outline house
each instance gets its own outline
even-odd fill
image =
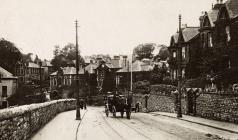
[[[75,83],[76,77],[76,68],[74,67],[64,67],[51,74],[50,75],[50,90],[52,91],[57,90],[58,87],[67,86],[71,86]],[[96,86],[96,80],[95,69],[97,68],[97,64],[93,63],[91,63],[86,66],[86,67],[80,69],[79,72],[79,77],[80,81],[84,81],[83,83],[88,85],[90,92],[89,90],[89,94],[94,95],[96,91],[95,92]]]
[[[36,82],[37,81],[44,80],[44,68],[41,66],[32,62],[28,62],[27,64],[26,62],[26,68],[25,77],[26,83]]]
[[[14,76],[12,75],[14,74],[12,74],[1,67],[0,68],[0,107],[3,108],[8,107],[8,105],[7,98],[16,93],[16,90],[18,86],[18,78]]]
[[[140,81],[145,80],[149,80],[148,78],[150,77],[150,73],[153,69],[154,64],[151,60],[147,59],[142,59],[144,60],[137,60],[131,64],[132,63],[130,63],[121,69],[116,72],[116,85],[118,88],[127,90],[130,89],[131,75],[132,73],[132,82]]]
[[[200,33],[202,54],[201,57],[203,58],[201,67],[203,71],[209,75],[214,75],[217,77],[222,77],[216,75],[223,72],[228,74],[227,70],[228,71],[234,71],[233,68],[237,70],[238,64],[238,26],[238,0],[227,0],[224,4],[222,0],[221,0],[216,3],[210,11],[204,13],[200,18],[200,30],[199,28]],[[233,81],[231,77],[226,82],[224,78],[219,80],[222,83],[233,83],[238,81]],[[229,78],[229,75],[224,76]],[[224,84],[223,87],[227,87]]]
[[[97,85],[98,93],[104,94],[108,92],[112,92],[116,90],[116,78],[115,80],[116,75],[116,71],[120,69],[121,69],[120,64],[118,61],[116,64],[116,61],[111,63],[106,62],[100,59],[98,67],[95,69],[97,80]],[[116,59],[114,60],[118,60],[120,59]]]
[[[54,68],[50,61],[45,60],[42,62],[42,66],[44,69],[44,79],[49,79],[49,75],[53,73],[54,72]]]
[[[178,65],[181,64],[182,78],[190,78],[197,77],[200,73],[198,66],[197,68],[197,64],[199,61],[199,49],[200,45],[199,31],[199,27],[189,27],[185,25],[186,26],[180,29],[182,30],[174,34],[171,38],[170,42],[170,46],[168,47],[170,54],[169,61],[168,61],[170,68],[170,72],[171,78],[175,80],[176,79],[178,78]],[[179,63],[179,56],[181,59],[181,63]],[[179,42],[180,44],[182,46],[179,46]]]

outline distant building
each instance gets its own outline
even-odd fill
[[[116,72],[116,84],[118,88],[127,90],[130,89],[131,73],[132,75],[132,82],[140,81],[145,80],[149,80],[151,70],[152,72],[154,65],[154,64],[151,60],[147,59],[142,59],[144,60],[136,60],[136,61],[132,63],[132,67],[131,68],[131,63],[128,62],[128,66],[127,64],[126,67],[124,67]]]
[[[1,67],[0,68],[0,107],[3,108],[8,107],[8,105],[7,98],[11,96],[16,93],[16,90],[18,86],[18,78],[14,76],[10,73]]]
[[[51,75],[54,71],[54,68],[50,61],[45,60],[42,62],[42,66],[44,69],[44,79],[47,80],[49,79],[50,73]]]

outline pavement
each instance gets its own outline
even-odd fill
[[[48,123],[34,135],[32,136],[31,140],[75,140],[76,138],[76,134],[79,126],[81,122],[81,120],[76,120],[76,110],[74,110],[65,112],[59,114]],[[87,111],[88,110],[80,110],[82,120],[84,116]]]
[[[181,120],[194,123],[201,125],[210,127],[224,131],[230,132],[231,133],[238,134],[238,125],[236,124],[225,122],[218,121],[206,119],[204,118],[192,116],[186,115],[182,115],[182,118],[178,118]],[[159,115],[168,117],[173,118],[177,118],[177,114],[175,113],[159,112],[150,112],[150,114],[154,114],[154,116]]]

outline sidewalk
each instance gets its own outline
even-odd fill
[[[81,121],[77,120],[75,120],[76,114],[76,110],[74,110],[65,112],[59,114],[48,123],[42,128],[34,135],[32,136],[31,140],[75,140],[77,131],[77,129]],[[81,118],[83,117],[86,112],[86,110],[82,110],[81,108],[80,112],[81,114]]]
[[[187,115],[183,115],[180,119],[181,120],[197,124],[206,126],[210,127],[224,131],[230,132],[231,133],[238,134],[238,125],[236,124],[226,122],[222,122],[213,120],[210,120],[198,117],[191,116]],[[151,115],[152,113],[155,117],[157,115],[164,116],[172,118],[176,118],[177,114],[175,113],[159,112],[150,112]]]

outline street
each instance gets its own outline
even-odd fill
[[[131,121],[125,118],[119,118],[120,113],[117,114],[117,118],[112,117],[111,113],[108,118],[104,113],[104,108],[100,107],[89,107],[87,112],[85,113],[82,121],[78,128],[77,139],[90,140],[95,140],[93,139],[102,140],[157,140],[161,139],[162,140],[192,140],[213,139],[207,136],[208,133],[205,133],[207,128],[203,126],[195,126],[195,130],[191,123],[185,122],[181,124],[180,120],[176,120],[172,121],[168,118],[145,113],[132,113]]]

